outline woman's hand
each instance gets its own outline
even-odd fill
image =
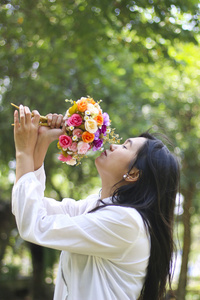
[[[51,114],[51,113],[47,115],[46,114],[47,120],[47,124],[48,122],[49,127],[44,126],[40,126],[39,129],[39,136],[42,136],[42,139],[45,139],[49,144],[55,140],[58,139],[60,135],[62,135],[65,131],[64,123],[63,119],[63,115],[54,113],[55,114]]]
[[[36,110],[32,116],[29,108],[20,104],[19,110],[19,114],[17,110],[14,113],[14,137],[16,152],[16,181],[23,175],[34,170],[34,161],[33,157],[38,137],[38,128],[40,116]],[[20,115],[20,121],[18,120]]]
[[[37,111],[34,112],[34,116],[32,118],[30,110],[27,106],[20,105],[19,110],[19,114],[18,113],[17,109],[14,113],[14,136],[16,151],[16,155],[20,154],[24,154],[33,155],[38,136],[38,127],[40,115]],[[19,115],[20,114],[20,122],[19,119]]]
[[[58,139],[60,135],[64,134],[65,132],[65,128],[63,118],[64,117],[60,114],[49,114],[46,116],[49,127],[44,126],[40,126],[38,132],[38,137],[34,153],[34,170],[36,170],[43,164],[46,153],[51,142]]]

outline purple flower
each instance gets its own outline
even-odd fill
[[[106,133],[106,129],[107,129],[106,125],[102,125],[101,130],[101,132],[105,137]]]
[[[95,132],[95,136],[94,140],[98,140],[101,133],[101,130],[99,129]]]
[[[110,125],[110,121],[109,116],[105,111],[102,116],[103,116],[103,125],[109,126]]]
[[[96,140],[94,140],[93,143],[94,147],[93,145],[93,151],[99,150],[102,146],[103,145],[103,141],[100,139]]]

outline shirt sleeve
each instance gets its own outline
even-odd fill
[[[44,168],[44,163],[38,170],[34,171],[34,173],[37,179],[41,184],[41,186],[44,193],[46,181],[46,176]]]
[[[41,184],[36,178],[34,173],[28,173],[25,177],[20,179],[14,187],[12,196],[13,206],[13,212],[15,216],[19,232],[22,238],[30,242],[56,249],[69,251],[74,253],[99,256],[107,259],[117,257],[135,243],[139,235],[141,227],[141,218],[138,212],[131,208],[126,208],[114,206],[108,206],[92,213],[81,214],[76,216],[71,216],[67,213],[48,214],[47,210],[42,199]]]
[[[39,169],[33,172],[33,173],[40,184],[36,184],[38,191],[38,196],[42,199],[44,207],[45,207],[47,215],[58,214],[69,214],[70,216],[74,216],[82,214],[87,212],[91,210],[96,207],[99,197],[96,195],[91,195],[85,199],[77,201],[73,199],[69,198],[65,198],[61,201],[56,201],[55,199],[44,197],[45,186],[46,182],[46,176],[43,164]],[[25,180],[29,180],[33,176],[29,174],[25,174],[19,180],[19,185],[25,178]],[[14,201],[12,201],[13,211],[14,214]],[[20,191],[18,189],[18,197],[22,197],[20,195]],[[34,184],[32,181],[32,186],[34,189]],[[13,190],[15,190],[16,192],[15,185]]]
[[[96,207],[98,199],[97,195],[91,195],[85,199],[76,201],[76,200],[69,198],[64,198],[61,202],[51,198],[44,197],[42,200],[47,213],[47,215],[62,214],[69,214],[70,217],[72,217],[89,212],[91,210]]]

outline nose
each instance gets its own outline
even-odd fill
[[[117,145],[113,144],[111,144],[110,147],[110,151],[114,151],[116,149]]]

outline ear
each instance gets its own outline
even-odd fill
[[[128,182],[136,182],[138,180],[140,175],[140,171],[136,168],[134,167],[128,175],[125,180]]]

